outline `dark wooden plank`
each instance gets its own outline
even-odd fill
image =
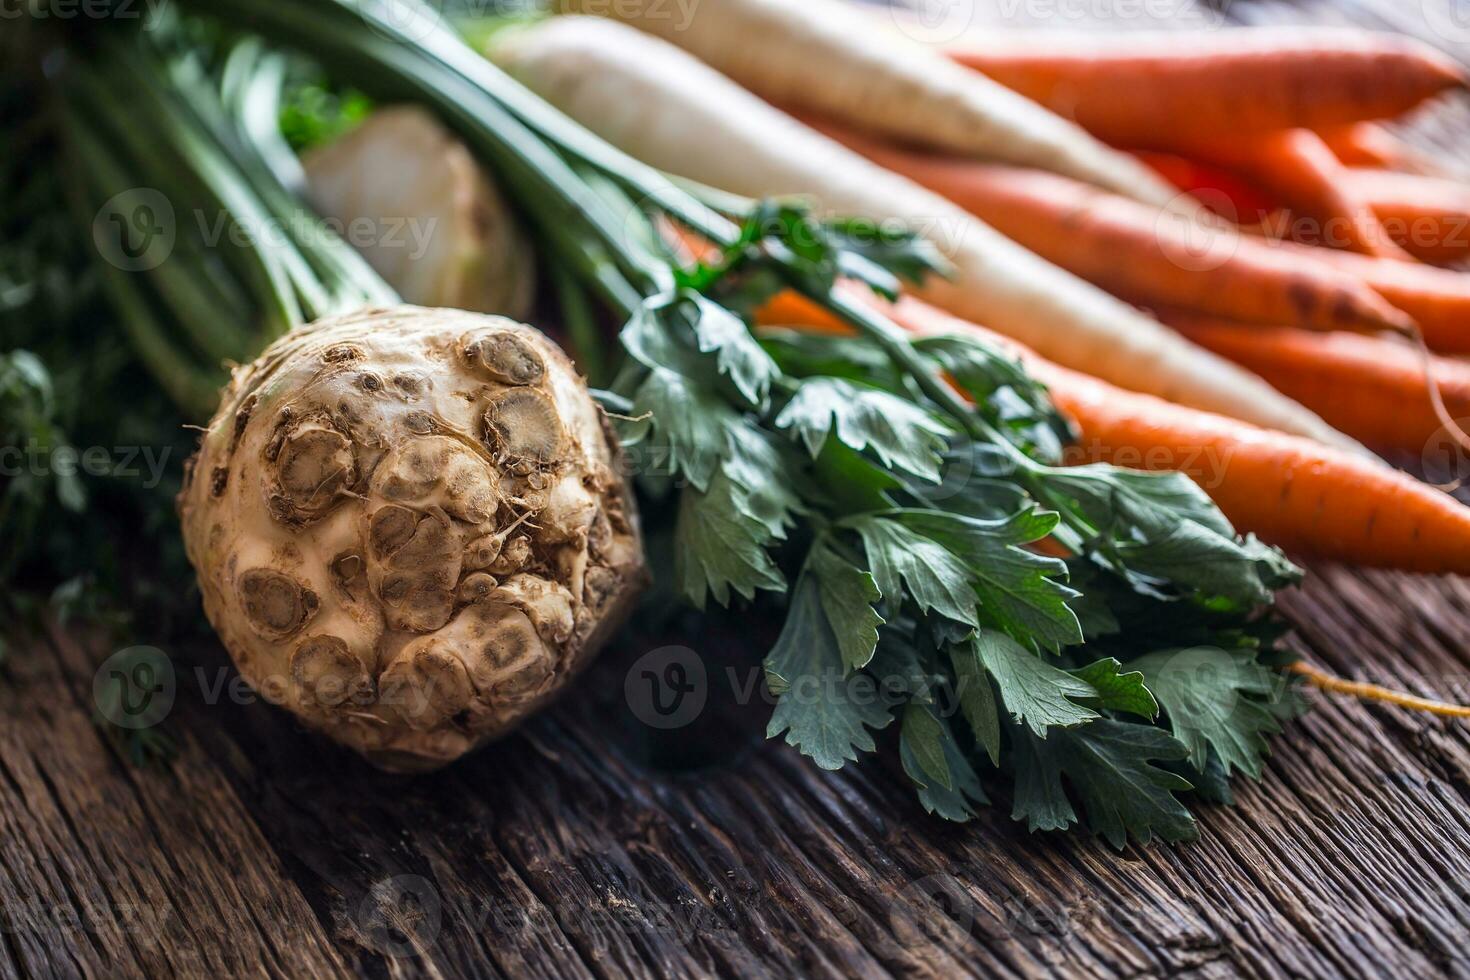
[[[58,644],[17,657],[0,689],[0,714],[8,720],[0,734],[0,898],[6,915],[6,950],[27,973],[99,976],[153,976],[313,971],[326,976],[342,970],[342,960],[299,893],[285,882],[274,854],[212,762],[189,740],[177,767],[166,773],[123,766],[91,722],[93,654],[58,633]]]
[[[386,778],[302,731],[267,704],[204,703],[196,678],[224,667],[217,649],[182,659],[180,700],[168,724],[184,751],[169,774],[125,767],[90,727],[88,696],[93,658],[62,636],[55,649],[20,657],[0,692],[0,706],[13,721],[0,741],[0,901],[55,909],[140,907],[163,911],[160,929],[130,929],[115,916],[70,934],[50,928],[9,929],[4,953],[24,970],[86,975],[208,971],[493,975],[984,975],[1220,973],[1334,976],[1363,970],[1470,973],[1470,847],[1466,732],[1443,722],[1333,699],[1288,731],[1260,785],[1241,784],[1239,807],[1201,809],[1203,840],[1189,847],[1112,850],[1077,835],[1028,836],[995,807],[970,826],[948,825],[921,814],[899,773],[881,763],[838,774],[820,773],[744,719],[724,731],[721,754],[737,761],[683,772],[647,761],[667,755],[664,734],[642,728],[621,703],[623,679],[643,647],[612,651],[566,703],[519,735],[442,774]],[[1466,584],[1322,568],[1285,606],[1313,654],[1331,667],[1437,693],[1445,676],[1465,677],[1470,655]]]

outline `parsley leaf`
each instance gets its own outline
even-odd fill
[[[1185,649],[1160,651],[1134,660],[1127,666],[1143,674],[1167,715],[1173,734],[1188,748],[1191,765],[1203,772],[1210,755],[1216,755],[1227,774],[1238,768],[1254,778],[1260,777],[1263,760],[1268,750],[1266,736],[1281,731],[1280,715],[1291,712],[1291,696],[1282,675],[1257,662],[1255,650],[1229,651],[1209,646]]]
[[[789,476],[787,463],[773,438],[754,425],[743,423],[727,427],[727,455],[722,464],[725,473],[737,489],[734,495],[735,506],[743,515],[760,522],[772,537],[784,539],[786,530],[803,506]]]
[[[700,352],[715,353],[718,371],[729,378],[751,407],[763,406],[771,382],[780,373],[769,354],[761,347],[743,321],[733,313],[696,292],[686,290],[681,296],[691,303],[696,313],[692,320]]]
[[[985,750],[993,767],[1000,765],[1001,741],[999,712],[994,692],[984,666],[969,644],[951,644],[948,650],[955,677],[955,691],[961,711],[977,741]]]
[[[763,328],[760,335],[762,344],[786,375],[797,378],[820,376],[838,377],[861,382],[891,392],[902,390],[901,378],[884,352],[863,338],[821,334],[776,328]]]
[[[1051,649],[1082,642],[1081,625],[1067,603],[1079,594],[1055,579],[1067,576],[1066,563],[1016,546],[1043,538],[1057,525],[1056,515],[1029,508],[1002,520],[988,521],[932,510],[909,510],[900,512],[898,519],[907,528],[941,544],[965,563],[971,573],[984,612],[1014,636],[1032,638]]]
[[[1062,783],[1064,774],[1084,809],[1089,829],[1120,850],[1131,836],[1146,845],[1156,833],[1170,843],[1195,839],[1198,830],[1186,807],[1173,794],[1192,789],[1190,781],[1155,764],[1185,759],[1188,750],[1177,740],[1157,727],[1100,719],[1076,729],[1057,729],[1043,739],[1022,728],[1013,729],[1017,778],[1013,817],[1026,821],[1031,829],[1063,829],[1077,820]]]
[[[934,415],[895,395],[841,378],[815,377],[802,381],[796,394],[775,418],[776,429],[789,430],[803,442],[814,459],[832,432],[843,444],[857,450],[871,449],[886,466],[895,467],[932,482],[939,482],[941,453],[952,429]]]
[[[930,777],[945,789],[951,791],[954,787],[953,779],[946,759],[944,743],[952,738],[939,720],[926,705],[911,701],[904,711],[901,736],[903,741],[909,748],[922,773]]]
[[[1269,602],[1273,589],[1292,581],[1299,574],[1279,553],[1250,539],[1238,540],[1232,527],[1200,487],[1182,473],[1133,471],[1099,465],[1047,470],[1047,483],[1053,505],[1064,507],[1090,524],[1101,541],[1097,549],[1122,574],[1147,591],[1170,585],[1246,607]]]
[[[869,729],[883,729],[893,718],[872,678],[862,672],[847,673],[835,634],[822,606],[817,583],[811,576],[802,576],[795,588],[782,632],[765,661],[767,685],[779,698],[766,732],[770,739],[785,733],[787,741],[825,770],[836,770],[862,752],[872,751],[875,745]]]
[[[916,785],[921,804],[927,812],[961,823],[975,816],[974,804],[989,803],[978,776],[958,746],[946,721],[936,715],[926,706],[911,702],[905,710],[900,738],[900,759],[906,773]]]
[[[745,403],[752,408],[763,407],[771,382],[780,374],[776,364],[738,316],[695,291],[686,289],[649,298],[632,316],[619,335],[625,349],[644,367],[669,369],[690,378],[700,378],[711,354],[716,374],[727,377]]]
[[[842,660],[848,666],[855,669],[866,666],[871,660],[879,641],[878,627],[885,622],[872,606],[882,597],[871,573],[852,564],[834,551],[829,541],[819,541],[813,548],[807,563],[807,571],[817,582],[822,608],[834,632]]]
[[[782,592],[787,584],[767,550],[776,537],[767,523],[747,513],[749,496],[721,468],[710,478],[707,489],[686,488],[681,492],[675,527],[675,572],[682,594],[698,608],[704,609],[707,595],[712,593],[719,604],[728,606],[731,590],[749,600],[757,589]]]
[[[859,256],[869,264],[889,273],[893,279],[917,283],[934,274],[948,276],[953,273],[949,262],[929,239],[905,227],[891,227],[886,223],[864,218],[843,218],[824,221],[831,244],[846,254]],[[865,279],[869,286],[892,299],[897,299],[899,282],[884,282],[869,275]]]
[[[1098,692],[1085,680],[1047,663],[1006,634],[992,630],[979,630],[971,642],[972,654],[995,680],[1003,705],[1016,722],[1022,722],[1038,736],[1046,736],[1050,728],[1076,726],[1100,717],[1097,712],[1072,700],[1095,698]]]
[[[934,610],[951,619],[973,626],[979,625],[976,613],[976,599],[967,566],[942,545],[908,529],[891,517],[864,515],[849,520],[847,524],[859,533],[862,538],[874,579],[884,597],[896,606],[907,588],[909,597],[924,611]]]
[[[633,422],[624,443],[631,445],[641,440],[651,427],[667,445],[674,473],[681,473],[700,491],[706,490],[726,450],[726,429],[739,421],[737,412],[709,389],[672,370],[662,367],[653,367],[638,388],[633,398],[634,414],[650,416],[648,422]]]
[[[903,485],[893,474],[862,454],[849,448],[835,440],[828,440],[814,463],[812,472],[822,498],[821,502],[836,516],[890,509],[894,504],[894,492],[902,489]]]
[[[1103,658],[1083,667],[1070,671],[1074,676],[1090,684],[1097,693],[1097,700],[1101,708],[1129,713],[1151,720],[1158,716],[1159,706],[1154,695],[1145,684],[1145,675],[1137,669],[1123,673],[1121,664],[1116,658]]]

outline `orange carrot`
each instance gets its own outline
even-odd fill
[[[1323,139],[1342,164],[1351,167],[1368,167],[1412,173],[1434,173],[1435,167],[1420,152],[1380,125],[1372,122],[1360,122],[1332,128],[1321,133]]]
[[[1148,145],[1164,131],[1178,138],[1217,138],[1224,133],[1259,133],[1295,127],[1322,128],[1355,121],[1396,116],[1440,92],[1465,83],[1464,71],[1443,53],[1403,36],[1357,30],[1293,29],[1239,29],[1210,33],[1155,33],[1108,36],[1046,32],[977,31],[947,45],[952,57],[1082,125],[1104,140],[1121,146]]]
[[[1176,187],[1191,194],[1216,213],[1242,224],[1254,223],[1278,208],[1278,203],[1263,191],[1228,170],[1174,154],[1139,150],[1134,155]]]
[[[1311,248],[1282,242],[1278,248],[1311,256],[1359,279],[1416,321],[1430,349],[1447,354],[1470,354],[1470,274],[1422,264],[1371,258],[1339,250]]]
[[[1077,422],[1084,436],[1079,446],[1084,458],[1152,469],[1181,469],[1199,481],[1236,527],[1290,550],[1366,565],[1434,573],[1470,574],[1470,510],[1448,495],[1395,470],[1339,450],[1216,415],[1182,407],[1145,395],[1122,391],[1087,376],[1058,368],[1038,371],[1061,408]]]
[[[821,123],[823,129],[879,164],[941,194],[1042,257],[1118,295],[1140,305],[1181,308],[1254,323],[1291,325],[1324,330],[1407,330],[1409,319],[1359,282],[1323,264],[1292,256],[1256,237],[1240,233],[1223,222],[1211,228],[1053,174],[965,161],[902,150]]]
[[[1377,256],[1402,259],[1412,258],[1389,237],[1370,205],[1356,196],[1345,168],[1318,135],[1306,130],[1296,129],[1263,136],[1257,139],[1203,144],[1193,152],[1210,161],[1231,167],[1276,196],[1296,213],[1314,220],[1308,243],[1325,245]]]
[[[1056,404],[1077,423],[1082,439],[1070,451],[1074,462],[1103,461],[1135,468],[1185,471],[1205,489],[1239,530],[1252,532],[1289,550],[1366,565],[1433,573],[1470,574],[1470,511],[1451,497],[1377,461],[1304,439],[1122,389],[1041,359],[1012,341],[908,297],[887,311],[902,325],[916,332],[973,332],[1023,358],[1030,373],[1047,385]],[[827,314],[810,314],[811,304],[785,294],[758,314],[761,323],[835,328]]]
[[[1237,528],[1291,550],[1366,565],[1434,573],[1470,574],[1470,510],[1445,494],[1381,463],[1317,443],[1118,388],[1092,377],[1027,356],[1027,370],[1048,386],[1057,405],[1076,422],[1083,437],[1072,452],[1077,461],[1103,461],[1136,468],[1184,471],[1200,483]],[[896,306],[894,314],[902,325],[921,332],[981,329],[907,298]]]
[[[1345,172],[1353,195],[1369,203],[1383,226],[1400,246],[1418,258],[1433,262],[1452,262],[1470,255],[1470,188],[1460,182],[1443,178],[1373,169],[1353,169]]]
[[[1336,428],[1371,446],[1421,453],[1443,428],[1433,407],[1421,355],[1415,347],[1403,342],[1343,333],[1316,333],[1292,329],[1246,326],[1191,317],[1166,315],[1164,319],[1194,342],[1232,360],[1266,379],[1277,389],[1317,412]],[[1470,420],[1470,363],[1442,357],[1432,359],[1432,373],[1451,417]]]

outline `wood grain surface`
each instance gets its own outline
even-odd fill
[[[764,705],[730,706],[728,666],[739,684],[759,660],[754,617],[679,636],[631,639],[610,652],[559,706],[507,741],[433,777],[386,777],[296,728],[282,712],[244,696],[218,647],[174,650],[179,692],[165,727],[182,751],[171,769],[131,767],[93,722],[92,681],[108,645],[62,629],[6,662],[0,683],[0,976],[193,977],[602,976],[1232,976],[1470,975],[1470,726],[1339,700],[1324,701],[1281,736],[1262,782],[1237,781],[1237,807],[1200,806],[1200,842],[1115,851],[1080,834],[1032,836],[1010,821],[1003,800],[963,827],[925,816],[890,761],[829,775],[761,735]],[[1330,670],[1441,697],[1470,699],[1470,583],[1315,566],[1306,584],[1283,600],[1303,652]],[[1464,57],[1470,50],[1470,10],[1456,22],[1450,0],[1344,0],[1335,4],[1126,0],[985,0],[985,18],[1048,21],[1047,9],[1113,17],[1118,27],[1169,25],[1122,13],[1190,9],[1239,22],[1354,22],[1412,32]],[[678,640],[709,670],[712,703],[691,726],[665,730],[642,722],[624,694],[649,649]],[[1470,144],[1470,110],[1447,104],[1412,127],[1414,139],[1451,159]]]

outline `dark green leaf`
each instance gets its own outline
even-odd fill
[[[715,375],[727,377],[746,404],[755,409],[763,406],[771,382],[780,371],[740,318],[697,292],[687,289],[672,294],[652,297],[631,317],[619,336],[623,345],[632,357],[649,369],[667,369],[687,378],[701,380],[707,375],[711,357]]]
[[[947,790],[953,790],[954,784],[946,758],[944,742],[951,737],[927,706],[911,701],[905,708],[901,731],[902,743],[907,746],[922,773],[931,778],[920,781],[926,786],[933,780]]]
[[[989,676],[970,644],[955,644],[948,647],[955,678],[956,692],[961,710],[978,744],[984,748],[993,766],[999,766],[1001,747],[999,712]]]
[[[698,608],[704,609],[707,595],[712,593],[719,604],[728,606],[731,590],[749,600],[757,589],[780,591],[785,590],[785,580],[766,550],[775,539],[767,525],[742,511],[743,493],[722,470],[716,470],[705,492],[691,486],[681,492],[675,529],[676,543],[676,573],[681,593]]]
[[[871,449],[886,466],[895,467],[936,483],[939,479],[940,452],[951,429],[937,417],[908,401],[880,390],[840,378],[816,377],[803,380],[796,394],[775,418],[775,428],[793,430],[806,446],[813,458],[817,457],[830,433],[834,432],[839,441],[856,450]]]
[[[1128,668],[1141,672],[1165,712],[1174,735],[1188,748],[1191,764],[1203,770],[1212,749],[1227,773],[1237,768],[1258,779],[1268,749],[1266,736],[1280,731],[1281,727],[1276,709],[1292,696],[1285,676],[1256,662],[1255,652],[1204,647],[1187,649],[1155,652],[1128,663]]]
[[[902,489],[902,485],[892,472],[875,463],[867,457],[835,440],[828,440],[813,466],[813,476],[827,505],[835,516],[887,509],[893,506],[892,492]]]
[[[633,397],[635,414],[649,416],[647,423],[633,423],[645,429],[650,428],[667,444],[672,467],[699,490],[706,491],[727,449],[727,429],[739,424],[739,415],[712,391],[669,369],[657,367],[651,369]],[[636,431],[627,441],[633,442],[641,435]]]
[[[783,630],[765,662],[767,685],[779,697],[766,733],[771,739],[786,732],[786,740],[824,769],[835,770],[861,753],[874,750],[874,743],[869,729],[882,729],[893,717],[872,679],[862,672],[849,673],[832,629],[823,610],[816,582],[804,576],[794,591]]]
[[[1151,726],[1100,719],[1074,729],[1057,729],[1043,739],[1022,728],[1013,729],[1017,778],[1013,817],[1026,821],[1032,830],[1065,827],[1076,819],[1060,778],[1065,775],[1083,808],[1089,828],[1120,850],[1131,836],[1145,845],[1155,834],[1170,842],[1193,840],[1198,830],[1188,811],[1174,794],[1192,789],[1191,782],[1157,765],[1186,758],[1188,749],[1167,733]]]
[[[1097,693],[1097,702],[1101,708],[1133,714],[1151,720],[1157,718],[1159,707],[1154,696],[1145,685],[1144,675],[1137,670],[1123,672],[1121,663],[1115,658],[1104,658],[1078,669],[1070,671],[1074,676],[1090,684]]]
[[[844,252],[861,258],[889,274],[895,280],[918,284],[933,274],[946,277],[952,274],[952,266],[930,240],[908,229],[864,218],[844,218],[825,222],[833,244]],[[884,281],[869,275],[861,276],[871,287],[896,300],[899,283],[895,281]]]
[[[1017,547],[1044,537],[1057,525],[1055,515],[1030,508],[999,521],[986,521],[938,511],[908,510],[898,516],[905,527],[942,544],[970,568],[983,611],[1014,636],[1034,639],[1049,649],[1082,642],[1082,630],[1076,615],[1067,604],[1078,594],[1056,579],[1067,576],[1066,562]]]
[[[1056,735],[1043,741],[1024,728],[1011,726],[1011,759],[1014,775],[1012,820],[1025,821],[1030,832],[1064,830],[1076,823],[1076,813],[1062,783],[1061,759],[1056,749],[1061,740]]]
[[[919,799],[926,812],[951,820],[962,822],[975,816],[974,804],[985,804],[989,802],[978,777],[954,739],[946,721],[931,714],[928,708],[911,704],[907,710],[900,740],[900,759],[907,774],[917,787]],[[937,743],[941,752],[937,758],[932,755],[926,764],[920,761],[918,749],[910,735],[910,712],[923,712],[927,720],[918,727],[923,730],[931,721],[937,733]],[[928,765],[943,766],[946,778],[942,780],[929,772]]]
[[[1197,484],[1183,474],[1126,470],[1102,465],[1047,470],[1047,484],[1066,498],[1057,504],[1075,509],[1105,540],[1100,549],[1142,586],[1150,580],[1249,607],[1269,602],[1273,589],[1290,581],[1297,572],[1279,553],[1250,539],[1240,541],[1227,521]]]
[[[783,373],[792,377],[831,376],[864,383],[892,393],[903,391],[901,380],[886,352],[865,338],[819,334],[808,331],[763,328],[760,335],[762,345],[777,363]]]
[[[820,541],[813,549],[807,563],[807,573],[813,576],[818,586],[822,608],[833,630],[843,662],[854,669],[866,666],[872,658],[879,640],[878,628],[885,621],[872,607],[882,596],[870,573],[840,556],[827,541]]]
[[[784,538],[786,530],[802,506],[789,471],[787,459],[772,437],[754,425],[743,423],[727,427],[727,456],[721,466],[736,488],[733,497],[738,510],[744,515],[761,523],[772,537]]]
[[[689,292],[684,294],[696,311],[693,320],[698,346],[703,353],[715,353],[719,372],[728,377],[752,408],[763,405],[771,383],[780,372],[775,363],[752,335],[744,322],[732,313],[698,293]]]
[[[1099,717],[1097,712],[1072,700],[1097,698],[1097,692],[1088,682],[1049,664],[1005,634],[994,630],[979,630],[972,642],[973,654],[996,682],[1002,704],[1015,721],[1022,722],[1039,736],[1046,736],[1049,728],[1077,726]]]
[[[973,626],[979,625],[975,610],[975,596],[966,565],[940,544],[909,530],[892,518],[873,516],[862,516],[850,520],[847,524],[861,535],[874,579],[886,600],[896,606],[905,592],[923,611],[936,610],[948,618]]]

